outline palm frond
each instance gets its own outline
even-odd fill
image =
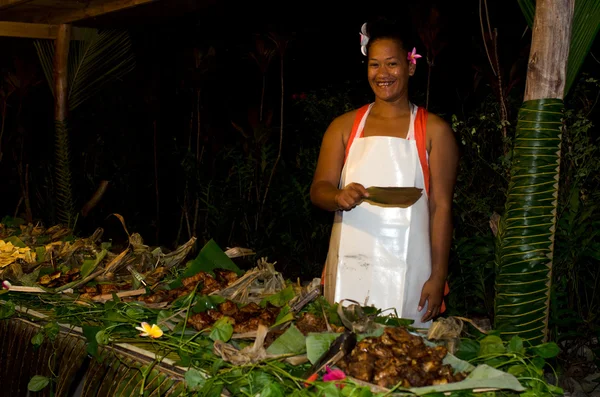
[[[504,213],[499,225],[496,255],[496,278],[495,327],[507,340],[516,335],[534,344],[542,342],[546,336],[549,312],[549,301],[556,215],[563,108],[563,101],[558,99],[542,99],[524,102],[520,110],[514,145],[513,162]]]
[[[71,41],[69,50],[68,91],[69,110],[72,111],[98,92],[105,84],[119,80],[135,68],[135,59],[132,49],[132,42],[128,32],[117,30],[106,30],[102,31],[88,30],[81,40]],[[52,91],[54,86],[53,67],[54,46],[52,41],[44,40],[35,40],[35,46],[47,80]]]
[[[567,68],[567,78],[565,88],[565,97],[570,90],[588,54],[600,28],[600,2],[597,0],[576,0],[572,26],[572,33]]]

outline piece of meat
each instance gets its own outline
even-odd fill
[[[303,312],[300,318],[295,321],[295,325],[301,333],[302,332],[305,336],[312,332],[323,332],[327,330],[326,324],[322,316],[320,316],[307,312]]]
[[[210,327],[215,321],[205,312],[201,312],[203,313],[198,313],[193,315],[188,318],[188,324],[194,326],[192,327],[198,331],[204,330]]]
[[[216,278],[219,282],[225,286],[228,286],[238,280],[238,275],[234,272],[229,270],[223,269],[215,269],[214,271]]]
[[[142,300],[147,303],[158,303],[163,302],[168,300],[168,295],[166,291],[162,290],[159,290],[150,295],[146,296],[143,297]]]
[[[358,362],[350,362],[348,365],[348,373],[353,377],[366,382],[370,382],[372,379],[374,369],[373,365],[369,363],[364,361]]]
[[[98,284],[98,288],[101,295],[110,294],[118,292],[119,290],[116,285],[112,284]]]
[[[235,333],[243,333],[251,331],[255,331],[259,328],[258,327],[260,321],[258,317],[253,317],[241,323],[235,323],[233,329]]]
[[[238,312],[239,310],[236,303],[231,301],[226,301],[218,305],[218,310],[225,315],[230,317],[234,317]]]

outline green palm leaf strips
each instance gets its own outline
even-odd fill
[[[97,31],[91,29],[86,31],[81,40],[71,42],[68,61],[68,80],[67,84],[69,111],[72,111],[100,91],[105,84],[118,80],[134,69],[135,61],[130,37],[127,32],[114,30]],[[69,134],[69,125],[67,120],[60,120],[55,122],[55,168],[56,214],[59,222],[72,227],[74,216],[74,203],[72,189],[72,175],[70,169],[71,164]],[[54,42],[50,40],[36,40],[35,45],[46,79],[54,95],[53,61],[54,55]]]
[[[548,321],[551,272],[556,216],[563,107],[563,101],[558,99],[541,99],[524,102],[520,110],[517,124],[510,181],[504,215],[501,220],[497,238],[496,261],[496,279],[495,326],[506,339],[516,335],[534,344],[544,341]]]

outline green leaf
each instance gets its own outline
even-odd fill
[[[211,331],[209,335],[209,338],[214,341],[219,340],[226,342],[230,339],[233,334],[233,330],[232,321],[231,317],[223,316],[215,322],[211,328]]]
[[[217,309],[218,305],[226,301],[226,299],[220,296],[216,295],[204,295],[202,296],[198,296],[196,300],[196,304],[194,305],[192,309],[194,313],[198,313],[213,309]]]
[[[49,384],[50,380],[48,377],[43,376],[39,375],[34,375],[28,384],[28,390],[34,392],[40,391],[46,387]]]
[[[9,242],[14,246],[20,248],[24,248],[28,246],[18,237],[14,235],[3,239],[5,242]]]
[[[53,321],[44,325],[43,330],[46,336],[52,341],[54,341],[60,332],[60,328],[57,322]]]
[[[504,212],[498,227],[496,256],[495,301],[495,327],[506,340],[517,334],[526,341],[534,345],[542,342],[547,327],[546,320],[549,314],[548,297],[551,274],[550,269],[556,219],[558,186],[557,181],[564,103],[558,99],[541,99],[524,102],[520,109],[515,136],[511,172]]]
[[[448,392],[452,391],[494,388],[519,392],[526,390],[516,377],[510,374],[493,368],[482,363],[472,371],[464,381],[441,385],[412,388],[408,389],[419,396],[423,396],[433,392]]]
[[[191,368],[186,371],[184,378],[186,384],[191,391],[197,391],[204,387],[206,380],[205,376],[201,372],[193,368]]]
[[[277,307],[281,307],[287,304],[291,299],[295,297],[295,293],[294,289],[292,285],[288,285],[287,287],[276,293],[263,298],[259,306],[264,307],[269,303]]]
[[[292,324],[285,332],[272,342],[272,343],[267,349],[267,353],[272,355],[295,354],[303,354],[306,350],[306,337],[300,332],[296,326]]]
[[[568,94],[575,81],[584,62],[588,55],[600,28],[600,3],[596,0],[576,0],[575,5],[572,26],[571,40],[567,68],[567,73],[565,87],[565,96]]]
[[[135,321],[139,321],[145,318],[146,317],[146,313],[144,309],[140,307],[130,307],[126,309],[125,314],[128,317]]]
[[[497,354],[501,354],[507,351],[505,347],[504,348],[504,343],[500,337],[493,335],[489,335],[479,341],[479,354],[480,356]]]
[[[98,343],[96,340],[96,335],[102,328],[97,326],[93,326],[83,325],[82,327],[82,331],[87,341],[87,353],[96,358],[96,359],[100,359],[100,356],[98,354]]]
[[[105,332],[107,331],[103,329],[99,331],[95,334],[95,339],[98,345],[108,345],[110,342],[110,337],[109,333]]]
[[[535,12],[535,5],[534,0],[517,0],[522,12],[525,19],[530,29],[534,28],[533,27],[534,18]]]
[[[285,395],[283,390],[280,385],[274,382],[272,382],[268,384],[260,391],[259,397],[284,397]]]
[[[367,387],[351,387],[347,385],[347,386],[342,389],[342,395],[348,397],[370,397],[374,396],[373,392]]]
[[[224,269],[232,271],[239,275],[243,274],[242,270],[238,268],[236,264],[229,258],[213,239],[210,239],[205,245],[194,260],[189,262],[187,267],[179,279],[177,279],[168,286],[172,289],[182,286],[181,279],[193,276],[201,272],[205,272],[214,275],[213,269]]]
[[[553,342],[548,342],[550,343],[546,343],[533,347],[532,349],[535,353],[541,357],[546,359],[555,357],[560,353],[560,349],[557,344]]]
[[[524,352],[523,341],[519,336],[514,336],[510,341],[508,345],[508,351],[514,353],[522,353]]]
[[[15,306],[14,302],[10,301],[6,301],[8,302],[0,302],[0,319],[6,319],[12,317],[15,313]]]
[[[8,216],[4,216],[0,222],[2,224],[3,224],[8,227],[13,228],[17,228],[18,226],[26,224],[26,221],[22,218],[17,217],[13,217],[6,215]]]
[[[461,339],[458,349],[455,353],[455,356],[463,360],[469,361],[477,357],[480,349],[480,344],[476,340],[468,339]]]
[[[320,391],[320,395],[324,397],[338,397],[342,396],[341,391],[334,382],[326,382],[326,383],[318,384],[316,386],[319,390]]]
[[[519,377],[528,372],[528,370],[526,366],[522,365],[518,364],[520,365],[514,365],[509,367],[506,371],[507,372],[517,377]]]
[[[35,248],[36,256],[36,263],[39,263],[43,261],[45,256],[46,250],[45,246],[39,246]]]
[[[382,324],[387,326],[400,327],[407,327],[411,326],[414,322],[414,320],[412,319],[408,319],[392,316],[377,316],[374,321],[377,323]]]
[[[341,333],[309,333],[306,338],[306,345],[307,357],[311,363],[311,364],[315,364],[318,360],[329,348],[331,344]]]
[[[270,327],[273,328],[279,326],[282,324],[293,321],[295,318],[295,314],[293,313],[288,305],[285,305],[280,311],[277,317],[276,318],[275,323]]]
[[[104,249],[99,253],[97,254],[95,259],[91,260],[93,259],[84,260],[80,271],[82,279],[83,278],[84,278],[91,274],[93,271],[104,258],[106,255],[108,251]]]
[[[38,347],[43,343],[44,339],[44,335],[41,331],[37,333],[32,337],[31,342],[35,347]]]

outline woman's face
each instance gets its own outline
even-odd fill
[[[371,43],[368,52],[368,80],[371,87],[377,98],[387,101],[393,101],[407,95],[408,83],[408,78],[413,75],[416,67],[407,60],[407,52],[398,40],[383,38],[378,39]]]

